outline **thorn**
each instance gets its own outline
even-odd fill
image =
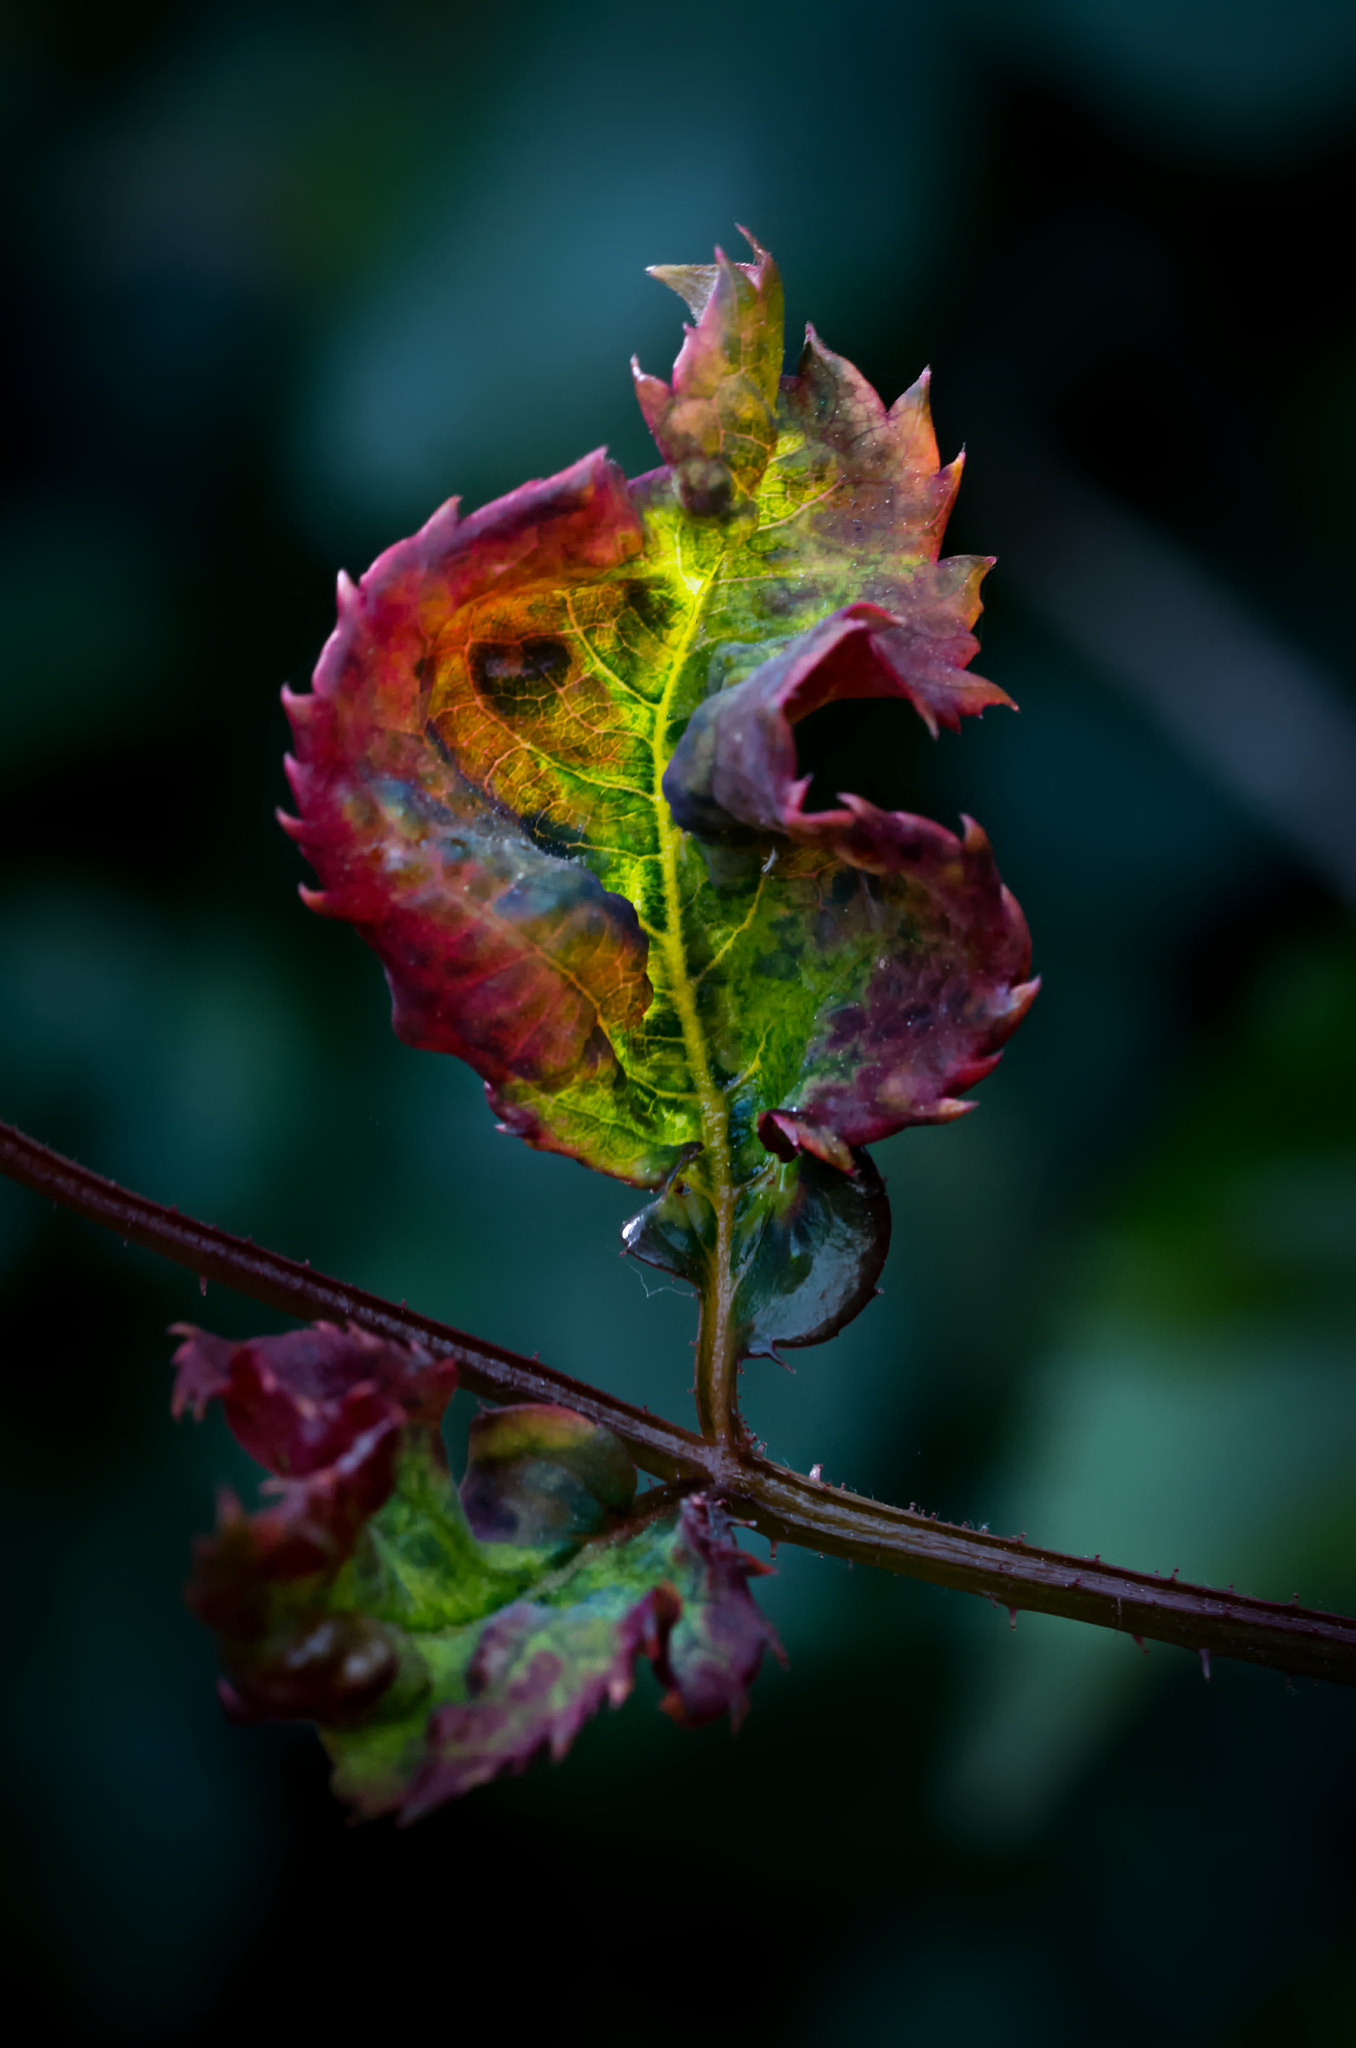
[[[1148,1655],[1147,1648],[1143,1637],[1138,1635],[1133,1635],[1132,1640],[1143,1655]]]
[[[822,1479],[822,1465],[819,1463],[814,1463],[810,1469],[809,1478],[812,1482],[820,1482]]]
[[[1211,1678],[1211,1654],[1208,1649],[1202,1648],[1198,1652],[1201,1662],[1205,1681],[1209,1682]]]
[[[1014,1606],[1009,1606],[1007,1610],[1009,1619],[1010,1630],[1015,1632],[1018,1609]]]
[[[199,1284],[200,1296],[205,1298],[207,1291],[207,1281],[205,1275],[199,1274]]]

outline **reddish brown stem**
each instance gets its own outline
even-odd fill
[[[491,1401],[558,1401],[607,1426],[628,1445],[639,1467],[661,1479],[715,1490],[767,1537],[987,1597],[1003,1608],[1043,1611],[1208,1653],[1266,1665],[1290,1674],[1356,1685],[1356,1620],[1265,1601],[1068,1556],[868,1500],[699,1436],[540,1364],[372,1295],[141,1197],[57,1154],[10,1126],[0,1123],[0,1172],[124,1237],[299,1320],[346,1320],[398,1340],[416,1340],[456,1356],[462,1386]]]

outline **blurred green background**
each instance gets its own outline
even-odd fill
[[[625,362],[667,370],[682,315],[642,266],[703,257],[745,219],[783,263],[793,336],[807,315],[891,397],[931,360],[942,448],[971,454],[951,545],[996,553],[980,663],[1023,708],[901,753],[888,796],[943,818],[979,816],[1030,919],[1046,990],[970,1120],[882,1146],[896,1220],[885,1296],[836,1344],[748,1371],[748,1409],[774,1455],[874,1492],[1131,1565],[1356,1608],[1356,1080],[1356,718],[1347,621],[1356,449],[1356,10],[1348,0],[850,0],[836,9],[697,0],[675,15],[602,0],[323,0],[244,5],[14,0],[0,9],[3,164],[0,1114],[135,1187],[683,1418],[692,1309],[616,1255],[629,1192],[496,1135],[470,1073],[392,1041],[379,968],[355,937],[298,907],[299,859],[273,823],[286,736],[277,690],[303,684],[332,619],[332,585],[458,490],[471,506],[606,442],[632,472],[652,465]],[[1356,1699],[1263,1673],[1079,1629],[783,1550],[766,1594],[792,1662],[762,1678],[746,1729],[679,1734],[656,1712],[653,1686],[585,1732],[576,1752],[405,1833],[345,1827],[308,1730],[228,1728],[215,1707],[212,1650],[180,1603],[190,1538],[241,1463],[218,1427],[169,1423],[166,1323],[187,1316],[240,1335],[277,1321],[0,1183],[3,1364],[5,1972],[50,2038],[236,2042],[247,2031],[483,2028],[507,2040],[997,2048],[1356,2041]]]

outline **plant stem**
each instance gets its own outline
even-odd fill
[[[539,1364],[357,1289],[130,1192],[0,1123],[0,1172],[122,1236],[299,1320],[342,1319],[397,1341],[418,1342],[456,1358],[462,1386],[476,1395],[500,1402],[546,1401],[566,1405],[614,1431],[646,1473],[712,1491],[768,1537],[986,1597],[1002,1609],[1044,1611],[1180,1646],[1344,1684],[1356,1684],[1356,1620],[1257,1599],[1065,1555],[866,1499],[771,1464],[734,1443],[708,1440]]]

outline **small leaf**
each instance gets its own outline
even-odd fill
[[[657,1670],[671,1687],[662,1704],[665,1712],[681,1725],[698,1726],[728,1714],[736,1731],[748,1711],[748,1693],[768,1649],[784,1664],[787,1660],[775,1633],[748,1592],[748,1580],[772,1570],[730,1540],[728,1518],[716,1503],[696,1494],[683,1502],[668,1558],[671,1584],[681,1596],[682,1610],[671,1627]]]
[[[739,1255],[734,1310],[738,1356],[778,1356],[781,1347],[803,1347],[828,1340],[856,1316],[875,1292],[890,1242],[890,1215],[883,1182],[869,1155],[829,1141],[835,1164],[827,1164],[809,1148],[797,1159],[796,1147],[777,1131],[786,1163],[770,1162],[742,1194],[735,1225]],[[679,1182],[623,1226],[624,1248],[642,1262],[695,1284],[715,1246],[715,1222],[709,1201],[689,1185]],[[811,1128],[779,1120],[803,1136]],[[840,1151],[846,1160],[846,1172],[835,1162]]]
[[[757,260],[753,265],[731,263],[718,248],[714,266],[653,266],[649,274],[670,285],[697,316],[674,367],[672,387],[632,365],[640,408],[675,481],[686,512],[754,529],[758,521],[757,490],[777,443],[777,395],[781,367],[782,287],[773,259],[746,233]]]
[[[825,1342],[852,1321],[876,1292],[890,1242],[890,1214],[883,1181],[868,1153],[856,1152],[851,1176],[807,1152],[795,1166],[773,1168],[756,1183],[762,1214],[756,1236],[750,1221],[741,1217],[741,1237],[753,1247],[738,1280],[734,1305],[742,1356],[777,1356],[779,1347],[794,1348]]]
[[[588,1715],[630,1694],[636,1655],[649,1655],[665,1688],[665,1711],[691,1724],[728,1712],[737,1724],[772,1632],[748,1594],[747,1579],[767,1569],[734,1545],[721,1509],[695,1496],[675,1504],[671,1493],[634,1500],[635,1466],[613,1435],[566,1408],[531,1404],[484,1415],[472,1425],[470,1462],[458,1498],[435,1429],[452,1384],[447,1360],[320,1324],[312,1330],[235,1345],[190,1328],[176,1358],[175,1413],[219,1397],[236,1433],[258,1454],[301,1475],[264,1481],[284,1504],[251,1514],[223,1495],[216,1534],[197,1543],[189,1603],[218,1636],[224,1667],[222,1703],[234,1719],[314,1718],[336,1763],[336,1789],[366,1814],[396,1810],[407,1820],[505,1770],[521,1770],[541,1748],[561,1756]],[[385,1404],[373,1427],[348,1427],[363,1401]]]

